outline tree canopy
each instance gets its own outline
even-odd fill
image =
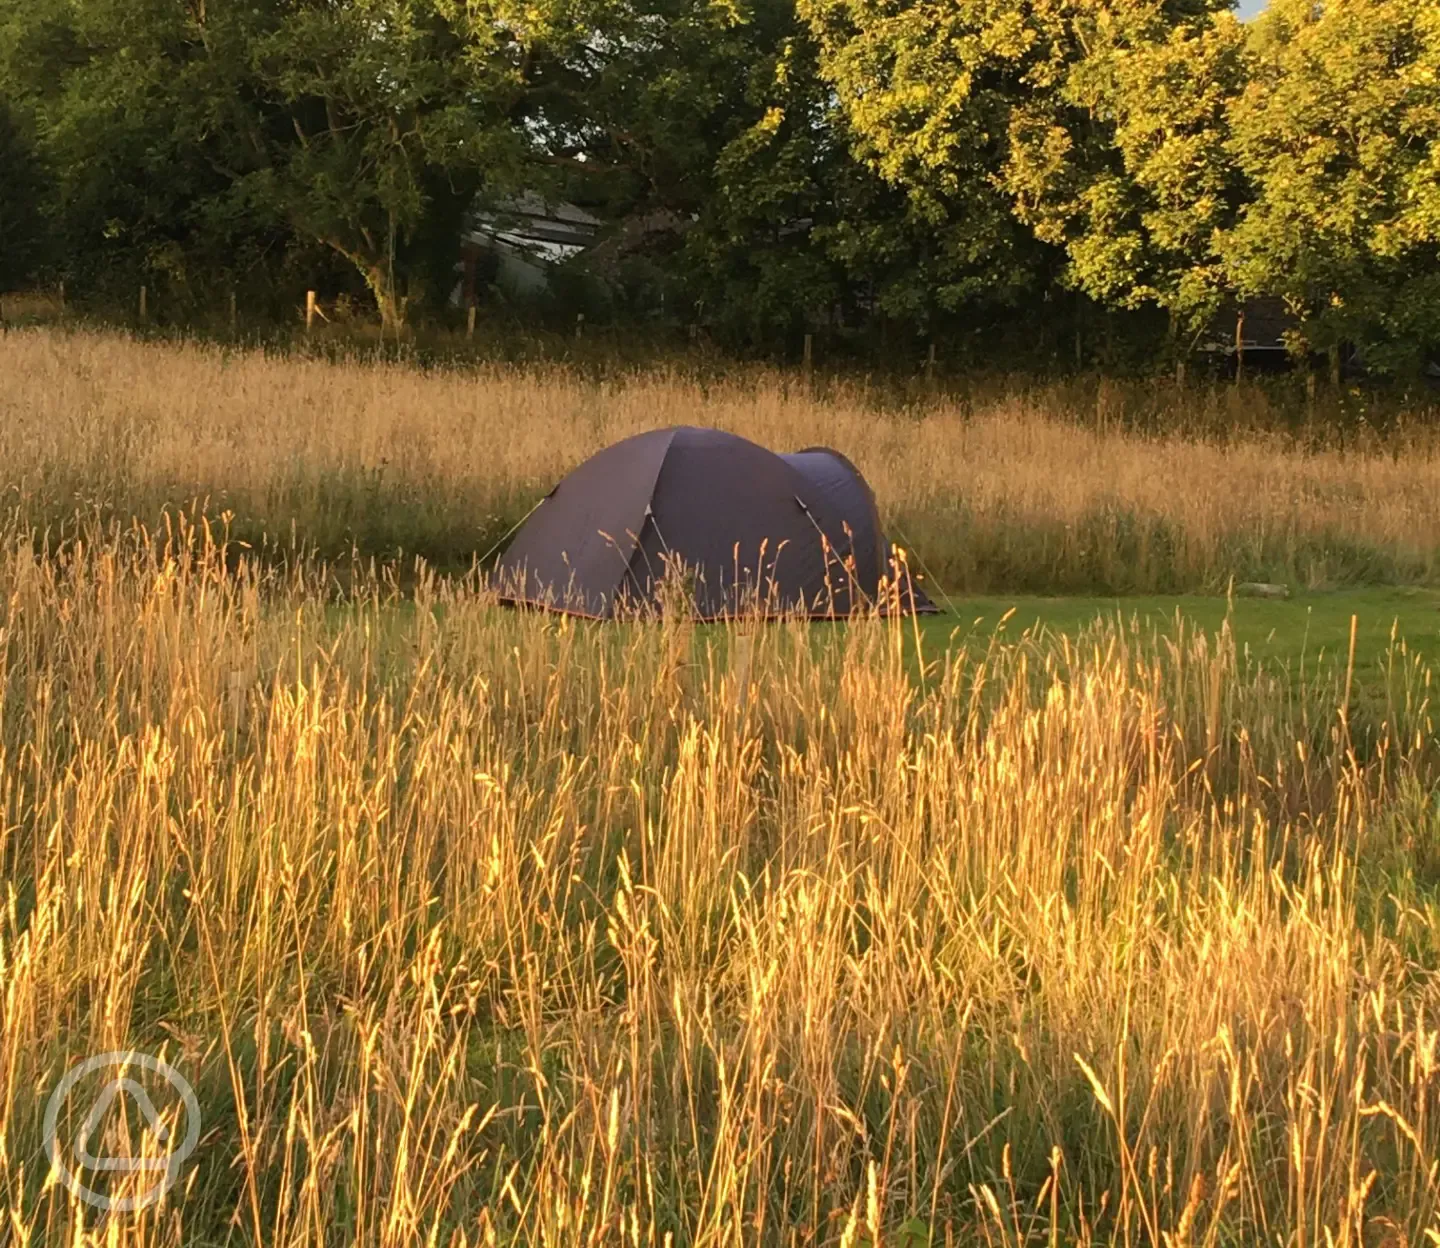
[[[1311,348],[1329,350],[1348,340],[1360,347],[1373,366],[1394,371],[1411,367],[1440,344],[1440,8],[1397,0],[1275,0],[1250,45],[1246,78],[1230,109],[1227,151],[1247,183],[1247,195],[1233,227],[1222,240],[1227,274],[1239,294],[1281,296],[1301,322],[1300,334]]]
[[[801,329],[894,326],[916,336],[1002,330],[1051,346],[1073,317],[1109,314],[1170,325],[1170,350],[1184,354],[1224,303],[1269,296],[1291,309],[1297,354],[1353,344],[1375,370],[1412,371],[1440,346],[1440,9],[1408,0],[1275,0],[1260,19],[1242,24],[1222,0],[334,0],[0,0],[0,221],[6,241],[0,280],[12,286],[48,271],[93,288],[147,274],[182,288],[335,266],[370,294],[386,327],[449,293],[464,221],[523,192],[577,202],[603,221],[600,243],[578,261],[618,291],[615,313],[703,323],[738,344],[772,344]]]

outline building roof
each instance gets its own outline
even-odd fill
[[[588,247],[596,239],[602,221],[576,205],[562,201],[548,201],[536,192],[526,191],[499,201],[492,208],[476,213],[464,237],[466,241],[482,245],[489,241],[498,241],[555,262],[567,259]]]

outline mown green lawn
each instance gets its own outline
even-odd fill
[[[934,655],[950,644],[986,642],[998,631],[1004,638],[1017,639],[1029,629],[1077,637],[1098,624],[1120,620],[1128,628],[1137,625],[1141,636],[1173,635],[1179,622],[1188,631],[1218,632],[1228,619],[1240,653],[1262,663],[1308,664],[1312,661],[1346,661],[1352,617],[1356,620],[1356,667],[1372,666],[1384,661],[1395,638],[1431,662],[1440,662],[1440,590],[1391,587],[1305,593],[1283,600],[1195,595],[1107,597],[981,596],[936,596],[940,613],[918,619],[925,650]],[[843,629],[845,624],[815,624],[817,640]],[[397,604],[397,623],[411,618],[413,603]],[[703,626],[701,634],[725,633],[723,626]],[[597,624],[598,629],[624,629],[625,625]],[[337,619],[347,614],[347,609],[336,608]]]
[[[957,646],[981,651],[994,640],[1080,638],[1104,624],[1118,622],[1141,644],[1183,635],[1218,634],[1228,621],[1242,667],[1286,673],[1296,689],[1319,678],[1341,682],[1347,665],[1352,616],[1357,623],[1353,685],[1360,700],[1375,698],[1390,684],[1390,669],[1402,669],[1418,659],[1427,667],[1440,667],[1440,589],[1371,588],[1301,594],[1286,600],[1191,595],[1113,598],[1092,597],[972,596],[940,598],[941,614],[900,622],[908,666],[919,676],[912,638],[917,624],[925,659],[932,663]],[[695,643],[723,654],[735,638],[730,627],[706,624],[696,630]],[[811,629],[811,644],[817,649],[842,640],[847,624],[818,622]],[[401,602],[389,614],[397,638],[407,631],[414,616],[414,603]],[[612,635],[620,646],[633,625],[581,621],[575,626]],[[337,623],[350,609],[330,608]]]
[[[1301,594],[1286,600],[1202,596],[1109,598],[1005,596],[952,598],[941,603],[944,614],[921,619],[927,650],[951,640],[986,640],[999,628],[1009,637],[1040,626],[1053,634],[1078,635],[1101,619],[1122,619],[1127,626],[1138,619],[1142,633],[1173,633],[1178,613],[1188,628],[1217,632],[1228,618],[1239,649],[1257,661],[1307,666],[1313,661],[1347,660],[1352,615],[1356,621],[1356,671],[1381,665],[1387,659],[1393,635],[1431,662],[1440,661],[1440,590],[1406,588],[1377,588]]]

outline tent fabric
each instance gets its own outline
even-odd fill
[[[605,616],[611,613],[616,594],[625,580],[638,537],[646,527],[646,513],[671,442],[668,430],[632,438],[604,449],[575,469],[550,492],[519,530],[497,567],[504,597],[539,605],[563,606],[574,614]]]
[[[712,429],[680,427],[639,434],[599,452],[561,480],[522,526],[497,566],[495,579],[502,601],[600,618],[654,610],[667,595],[666,578],[673,578],[698,619],[713,620],[754,612],[836,618],[875,607],[888,561],[873,494],[852,464],[837,452],[817,447],[783,457],[735,435]],[[920,590],[911,588],[881,610],[934,611]]]
[[[853,557],[855,579],[862,586],[878,587],[881,577],[889,571],[886,545],[880,529],[877,504],[873,492],[849,459],[830,448],[813,447],[779,457],[796,469],[807,482],[806,498],[813,510],[826,516],[821,527],[839,536],[835,544],[840,558]]]

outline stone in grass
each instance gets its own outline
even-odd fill
[[[1253,598],[1276,599],[1286,599],[1291,595],[1288,586],[1281,584],[1258,582],[1247,582],[1234,586],[1234,592],[1236,596]]]

